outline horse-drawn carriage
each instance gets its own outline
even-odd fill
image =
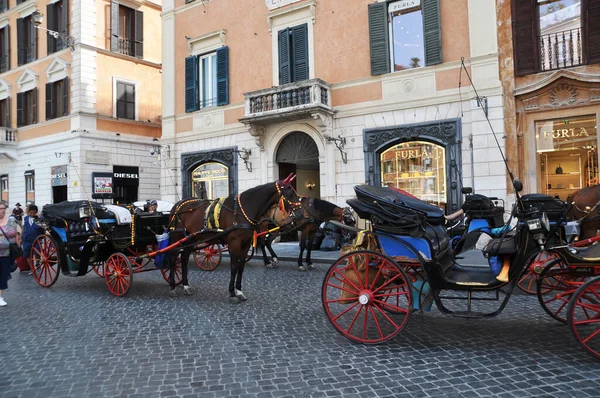
[[[36,222],[45,231],[33,242],[30,259],[32,271],[36,280],[41,286],[50,287],[56,282],[60,273],[72,275],[69,265],[76,268],[76,276],[82,276],[93,270],[101,277],[105,278],[109,290],[119,297],[125,295],[131,287],[133,274],[157,269],[145,254],[157,247],[157,237],[164,233],[169,223],[169,214],[134,212],[124,207],[113,205],[103,205],[98,203],[81,200],[47,205],[43,208],[41,221]],[[181,264],[175,267],[175,283],[181,283]],[[170,269],[161,268],[162,276],[169,282]]]
[[[511,220],[488,241],[482,251],[492,264],[492,260],[500,264],[502,271],[499,275],[490,268],[467,266],[458,263],[445,227],[444,213],[441,209],[388,188],[368,186],[358,186],[354,188],[358,198],[347,201],[361,218],[371,222],[371,230],[359,231],[354,246],[343,250],[343,254],[327,271],[322,288],[322,298],[325,314],[336,330],[352,341],[373,344],[391,339],[401,331],[414,311],[428,309],[434,301],[440,312],[460,317],[475,318],[496,316],[503,310],[524,270],[542,251],[548,250],[562,259],[560,270],[567,269],[569,277],[557,277],[554,283],[539,284],[538,288],[552,294],[563,286],[569,289],[568,303],[561,302],[567,309],[566,319],[578,341],[594,355],[600,356],[600,276],[584,281],[600,271],[600,244],[583,249],[565,243],[554,249],[546,247],[563,230],[560,221],[566,213],[566,205],[554,202],[552,198],[538,194],[518,196],[511,213]],[[480,292],[493,292],[506,294],[498,308],[491,312],[474,312],[471,306]],[[449,299],[466,299],[466,311],[450,310],[446,304]],[[478,241],[479,230],[463,236],[464,241]],[[463,292],[467,297],[457,297],[455,293],[444,296],[441,292]],[[571,266],[575,259],[584,266]],[[515,181],[515,190],[520,191],[520,183]]]

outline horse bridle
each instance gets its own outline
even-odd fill
[[[302,207],[301,202],[293,202],[288,199],[283,191],[286,184],[277,180],[275,183],[276,190],[279,196],[278,205],[285,217],[284,219],[292,218],[293,219],[295,218],[294,214],[295,210]],[[253,226],[257,226],[260,222],[260,220],[256,221],[251,219],[246,213],[242,205],[241,198],[241,193],[237,197],[236,201],[241,212],[245,219],[249,223]],[[286,205],[292,209],[287,212]]]

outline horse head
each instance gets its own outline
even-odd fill
[[[277,181],[275,185],[279,196],[278,201],[278,206],[281,212],[285,215],[287,219],[291,219],[292,222],[300,219],[304,217],[304,213],[301,201],[296,191],[291,184],[296,177],[297,176],[292,173],[283,180]]]

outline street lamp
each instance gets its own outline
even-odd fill
[[[72,36],[63,34],[59,32],[51,30],[41,27],[43,20],[44,15],[37,9],[32,15],[33,21],[35,25],[36,29],[44,30],[45,31],[56,39],[60,38],[70,49],[72,51],[74,51],[74,39]]]

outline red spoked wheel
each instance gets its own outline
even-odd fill
[[[55,241],[50,235],[40,235],[34,240],[31,251],[30,259],[31,271],[36,281],[43,287],[50,287],[57,281],[59,274],[59,256],[57,246]]]
[[[203,270],[207,271],[211,271],[217,268],[220,263],[222,258],[222,254],[221,247],[217,244],[213,244],[202,249],[194,251],[193,256],[195,262],[198,267]]]
[[[579,288],[571,298],[569,302],[567,314],[569,327],[573,335],[580,345],[584,347],[591,355],[600,358],[600,276],[588,281]]]
[[[540,274],[546,265],[551,261],[559,258],[556,253],[546,252],[540,252],[527,264],[517,284],[520,290],[528,294],[534,295],[537,294],[537,284]],[[544,294],[550,291],[549,289],[543,289]]]
[[[175,284],[176,286],[181,284],[182,282],[182,264],[181,255],[178,255],[175,264]],[[163,268],[161,269],[161,273],[163,277],[167,283],[170,283],[170,279],[171,271],[170,267],[166,267],[168,268]]]
[[[105,264],[105,280],[110,291],[115,295],[121,297],[127,294],[131,287],[133,279],[133,271],[131,263],[126,255],[119,253],[113,253],[108,259]]]
[[[94,262],[93,268],[94,272],[103,279],[105,276],[105,262],[100,261],[95,263]]]
[[[552,317],[562,323],[567,323],[567,306],[571,297],[586,279],[588,275],[586,273],[578,272],[577,268],[566,266],[561,259],[557,259],[550,262],[540,274],[537,286],[537,297],[543,309]]]
[[[404,328],[409,318],[412,301],[411,294],[411,284],[404,270],[390,258],[378,252],[362,250],[349,253],[343,256],[332,265],[325,276],[322,288],[322,301],[325,314],[336,330],[344,336],[355,342],[367,344],[375,344],[383,342],[392,338]]]

